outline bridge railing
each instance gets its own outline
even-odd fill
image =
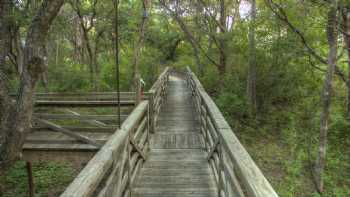
[[[115,132],[110,138],[89,162],[63,193],[60,197],[86,197],[90,196],[107,197],[124,197],[129,196],[132,186],[140,168],[147,158],[149,150],[149,134],[152,129],[151,126],[156,119],[162,101],[165,94],[166,83],[169,75],[168,67],[159,77],[155,85],[151,90],[152,92],[150,101],[141,101],[123,123],[120,129]]]
[[[158,118],[159,113],[161,108],[161,104],[162,104],[165,98],[166,93],[167,83],[169,79],[170,69],[169,67],[166,67],[163,72],[159,76],[157,81],[156,81],[148,92],[148,97],[150,101],[150,107],[151,111],[150,112],[152,121],[151,122],[151,132],[155,132],[155,124]]]
[[[187,67],[186,78],[193,95],[196,108],[200,117],[201,131],[205,140],[205,146],[208,153],[208,160],[214,173],[220,197],[241,197],[245,196],[252,197],[276,197],[278,196],[272,187],[238,139],[216,105],[211,98],[206,92],[195,74]]]

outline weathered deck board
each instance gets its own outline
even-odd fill
[[[217,197],[217,192],[214,177],[206,159],[207,155],[204,149],[204,145],[201,139],[199,122],[195,111],[190,92],[187,87],[185,81],[177,77],[171,76],[167,90],[167,98],[161,110],[156,127],[156,131],[151,138],[151,151],[148,159],[143,166],[133,188],[133,197]]]

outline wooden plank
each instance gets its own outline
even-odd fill
[[[55,100],[50,101],[44,100],[36,100],[34,103],[36,107],[113,107],[118,106],[118,101],[76,101],[78,100],[72,101],[74,100],[69,101]],[[131,100],[127,101],[121,101],[120,104],[123,107],[127,107],[134,106],[135,104],[135,102]]]
[[[117,127],[115,126],[109,126],[99,127],[81,126],[63,126],[61,127],[75,132],[88,132],[105,133],[111,133],[116,131]],[[31,132],[40,131],[45,131],[50,130],[50,128],[46,126],[46,127],[42,125],[38,125],[36,126],[31,128]]]
[[[218,140],[217,138],[214,144],[212,148],[211,146],[210,152],[208,154],[207,160],[208,158],[208,160],[211,159],[211,158],[216,150],[217,150],[218,146],[220,142],[219,138]]]
[[[140,125],[137,129],[133,137],[134,140],[137,141],[138,141],[145,129],[147,121],[147,117],[144,117],[144,118],[140,124]]]
[[[80,141],[93,145],[97,147],[101,147],[101,144],[100,144],[93,140],[83,135],[78,134],[71,131],[49,121],[37,118],[33,118],[36,119],[34,120],[41,124],[48,127],[53,130],[64,133],[65,134],[74,138],[75,138]]]
[[[225,176],[226,176],[230,186],[230,190],[231,188],[235,194],[234,195],[238,197],[243,197],[245,196],[242,190],[238,180],[235,175],[233,169],[228,167],[227,165],[224,165]]]
[[[83,120],[83,121],[93,125],[101,127],[102,126],[106,126],[106,124],[100,121],[96,120],[86,120],[88,121]],[[65,109],[64,111],[65,111],[72,114],[77,116],[81,116],[82,115],[74,111],[69,109]]]
[[[66,144],[60,143],[58,144],[41,142],[40,144],[25,143],[22,148],[25,151],[31,151],[42,152],[46,152],[46,154],[50,154],[50,152],[64,151],[65,152],[95,152],[99,150],[99,148],[95,146],[88,144]]]
[[[73,99],[84,100],[97,100],[95,99],[102,100],[107,100],[105,99],[112,100],[116,100],[118,92],[49,92],[47,93],[35,93],[34,97],[37,99],[42,100],[69,100]],[[125,100],[129,100],[134,98],[135,92],[120,92],[120,97]],[[144,98],[147,99],[149,95],[147,91],[144,94]],[[15,97],[18,95],[13,93],[9,95],[13,96],[11,97]]]
[[[130,141],[133,146],[133,149],[134,147],[141,156],[145,161],[146,157],[142,150],[141,149],[138,145],[139,144],[136,144],[134,140],[131,138]]]
[[[73,114],[58,114],[38,113],[34,113],[34,116],[38,117],[36,118],[51,120],[69,120],[75,119],[73,120],[83,121],[89,123],[93,122],[95,124],[93,125],[103,126],[107,126],[107,125],[99,121],[112,120],[117,120],[118,116],[116,115],[80,115],[79,113]],[[129,115],[121,115],[122,120],[125,120],[128,116]]]

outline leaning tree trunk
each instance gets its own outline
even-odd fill
[[[256,86],[257,74],[257,68],[255,41],[255,31],[256,11],[256,0],[251,0],[251,15],[249,31],[249,64],[247,82],[247,94],[249,101],[250,107],[250,111],[251,115],[255,115],[257,110]]]
[[[52,23],[64,2],[64,0],[44,0],[36,15],[32,21],[27,34],[26,40],[26,44],[24,48],[24,64],[23,72],[20,79],[20,85],[16,102],[13,108],[4,122],[1,129],[3,131],[4,137],[3,143],[0,148],[0,168],[6,169],[12,165],[20,156],[27,132],[29,132],[31,124],[33,104],[33,94],[34,94],[37,82],[42,74],[46,69],[44,61],[45,61],[45,46],[49,30]]]
[[[337,58],[337,40],[336,27],[337,23],[336,16],[337,14],[336,5],[332,5],[331,9],[328,14],[327,30],[327,36],[329,48],[328,63],[328,67],[321,97],[322,99],[322,109],[320,117],[320,129],[319,146],[318,155],[315,167],[315,180],[318,191],[321,193],[324,191],[324,179],[323,179],[326,162],[326,154],[327,138],[329,118],[330,114],[331,98],[332,85],[333,77],[335,70]]]

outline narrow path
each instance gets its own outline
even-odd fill
[[[151,139],[151,149],[150,156],[142,168],[138,178],[135,183],[133,191],[133,197],[217,197],[216,187],[213,175],[206,158],[207,154],[204,150],[204,146],[201,137],[199,123],[191,97],[190,92],[184,80],[175,76],[170,76],[169,85],[167,89],[167,98],[163,106],[157,123],[156,132]]]

